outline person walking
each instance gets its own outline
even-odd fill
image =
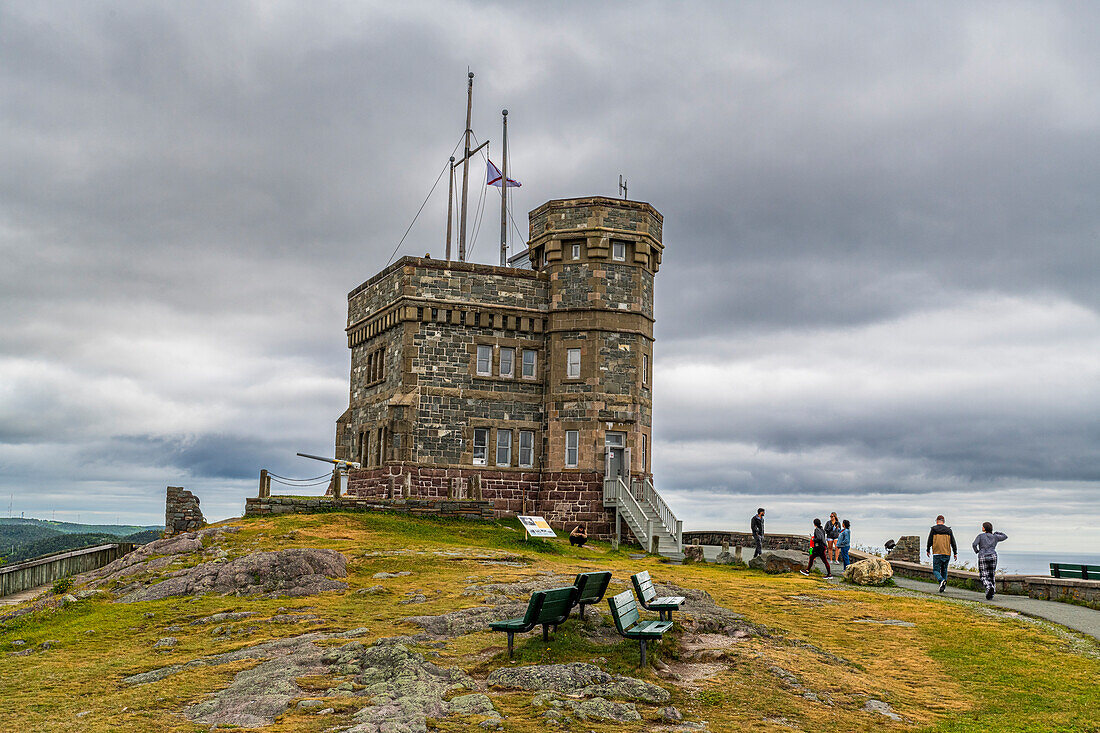
[[[957,544],[950,527],[945,524],[945,518],[942,514],[936,517],[936,524],[931,527],[926,544],[926,556],[931,555],[934,577],[939,583],[939,592],[945,592],[947,582],[949,561],[952,555],[957,562]]]
[[[992,523],[987,521],[982,524],[983,531],[973,541],[972,548],[977,554],[979,576],[986,589],[986,599],[991,601],[995,592],[995,574],[998,558],[996,547],[998,543],[1007,540],[1007,535],[1002,532],[994,532]]]
[[[838,552],[837,543],[841,530],[841,525],[836,512],[830,512],[830,518],[823,528],[828,542],[827,549],[827,556],[834,562],[838,562]]]
[[[750,526],[755,545],[755,551],[753,557],[757,557],[761,555],[764,535],[764,520],[765,512],[764,508],[758,508],[756,515],[750,520]]]
[[[837,540],[837,546],[839,550],[842,563],[845,570],[850,563],[849,556],[849,552],[851,539],[850,524],[849,520],[845,519],[842,523],[842,529]]]
[[[804,575],[809,575],[812,569],[815,558],[820,557],[825,565],[826,571],[825,579],[831,579],[832,577],[830,565],[826,553],[827,542],[825,533],[820,519],[816,517],[813,521],[815,528],[812,541],[812,547],[808,565],[806,569],[799,571]]]

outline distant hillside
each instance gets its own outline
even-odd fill
[[[107,543],[125,541],[142,544],[158,538],[163,528],[155,526],[113,525],[90,525],[33,519],[3,518],[0,522],[0,559],[7,563],[17,562],[49,554]]]

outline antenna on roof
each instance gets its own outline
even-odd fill
[[[624,200],[627,199],[627,181],[620,173],[619,178],[618,189],[620,194]]]

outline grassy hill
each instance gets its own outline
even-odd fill
[[[11,563],[34,558],[53,553],[112,542],[125,541],[143,543],[157,538],[164,528],[155,526],[111,525],[92,525],[23,518],[0,518],[0,560]]]
[[[708,565],[671,566],[598,543],[577,550],[564,541],[525,543],[517,524],[429,520],[378,514],[326,514],[232,520],[237,532],[207,535],[198,550],[151,559],[141,574],[120,575],[96,596],[0,621],[0,690],[4,730],[197,731],[211,728],[200,720],[212,710],[229,711],[228,720],[283,697],[269,719],[228,725],[273,732],[340,730],[370,725],[371,715],[401,715],[407,702],[435,697],[436,711],[423,722],[428,730],[585,731],[854,731],[881,730],[973,731],[1095,731],[1100,703],[1100,651],[1094,641],[1049,624],[987,607],[891,589],[862,589],[811,578]],[[690,596],[676,627],[656,649],[647,668],[639,669],[636,643],[619,638],[608,622],[606,602],[583,621],[571,617],[544,643],[537,631],[518,637],[514,660],[505,651],[505,635],[489,632],[476,614],[522,603],[531,588],[569,581],[579,571],[607,569],[614,573],[613,593],[628,587],[630,573],[648,569],[656,581]],[[254,558],[257,551],[323,547],[347,557],[347,589],[299,597],[185,595],[128,604],[118,597],[184,569]],[[575,662],[594,665],[586,670],[665,689],[672,699],[660,703],[612,692],[565,695],[498,685],[500,670]],[[873,701],[888,705],[898,722],[876,711]],[[598,718],[605,713],[629,717],[625,723]],[[392,695],[407,695],[388,709],[382,705]],[[259,575],[243,582],[265,584]]]

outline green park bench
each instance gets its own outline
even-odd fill
[[[490,629],[494,631],[505,631],[508,636],[508,648],[509,658],[513,653],[513,641],[515,633],[526,633],[541,624],[543,631],[543,641],[549,641],[549,626],[556,627],[567,619],[574,604],[577,592],[576,585],[560,588],[535,592],[531,597],[524,616],[508,620],[490,623]]]
[[[649,639],[661,639],[664,633],[672,627],[672,621],[657,620],[644,621],[640,619],[638,605],[632,592],[627,590],[608,600],[614,622],[618,633],[626,638],[639,640],[640,648],[640,666],[644,667],[646,663],[647,643]]]
[[[686,599],[678,596],[662,597],[658,598],[648,571],[643,571],[630,577],[639,601],[646,610],[658,612],[661,620],[671,620],[672,612],[679,609]]]
[[[574,582],[574,586],[578,591],[572,605],[580,607],[579,615],[581,620],[584,620],[585,606],[599,603],[603,598],[609,585],[612,575],[609,571],[578,573]]]
[[[1055,578],[1062,578],[1091,580],[1100,580],[1100,566],[1072,563],[1050,563],[1051,576]]]

